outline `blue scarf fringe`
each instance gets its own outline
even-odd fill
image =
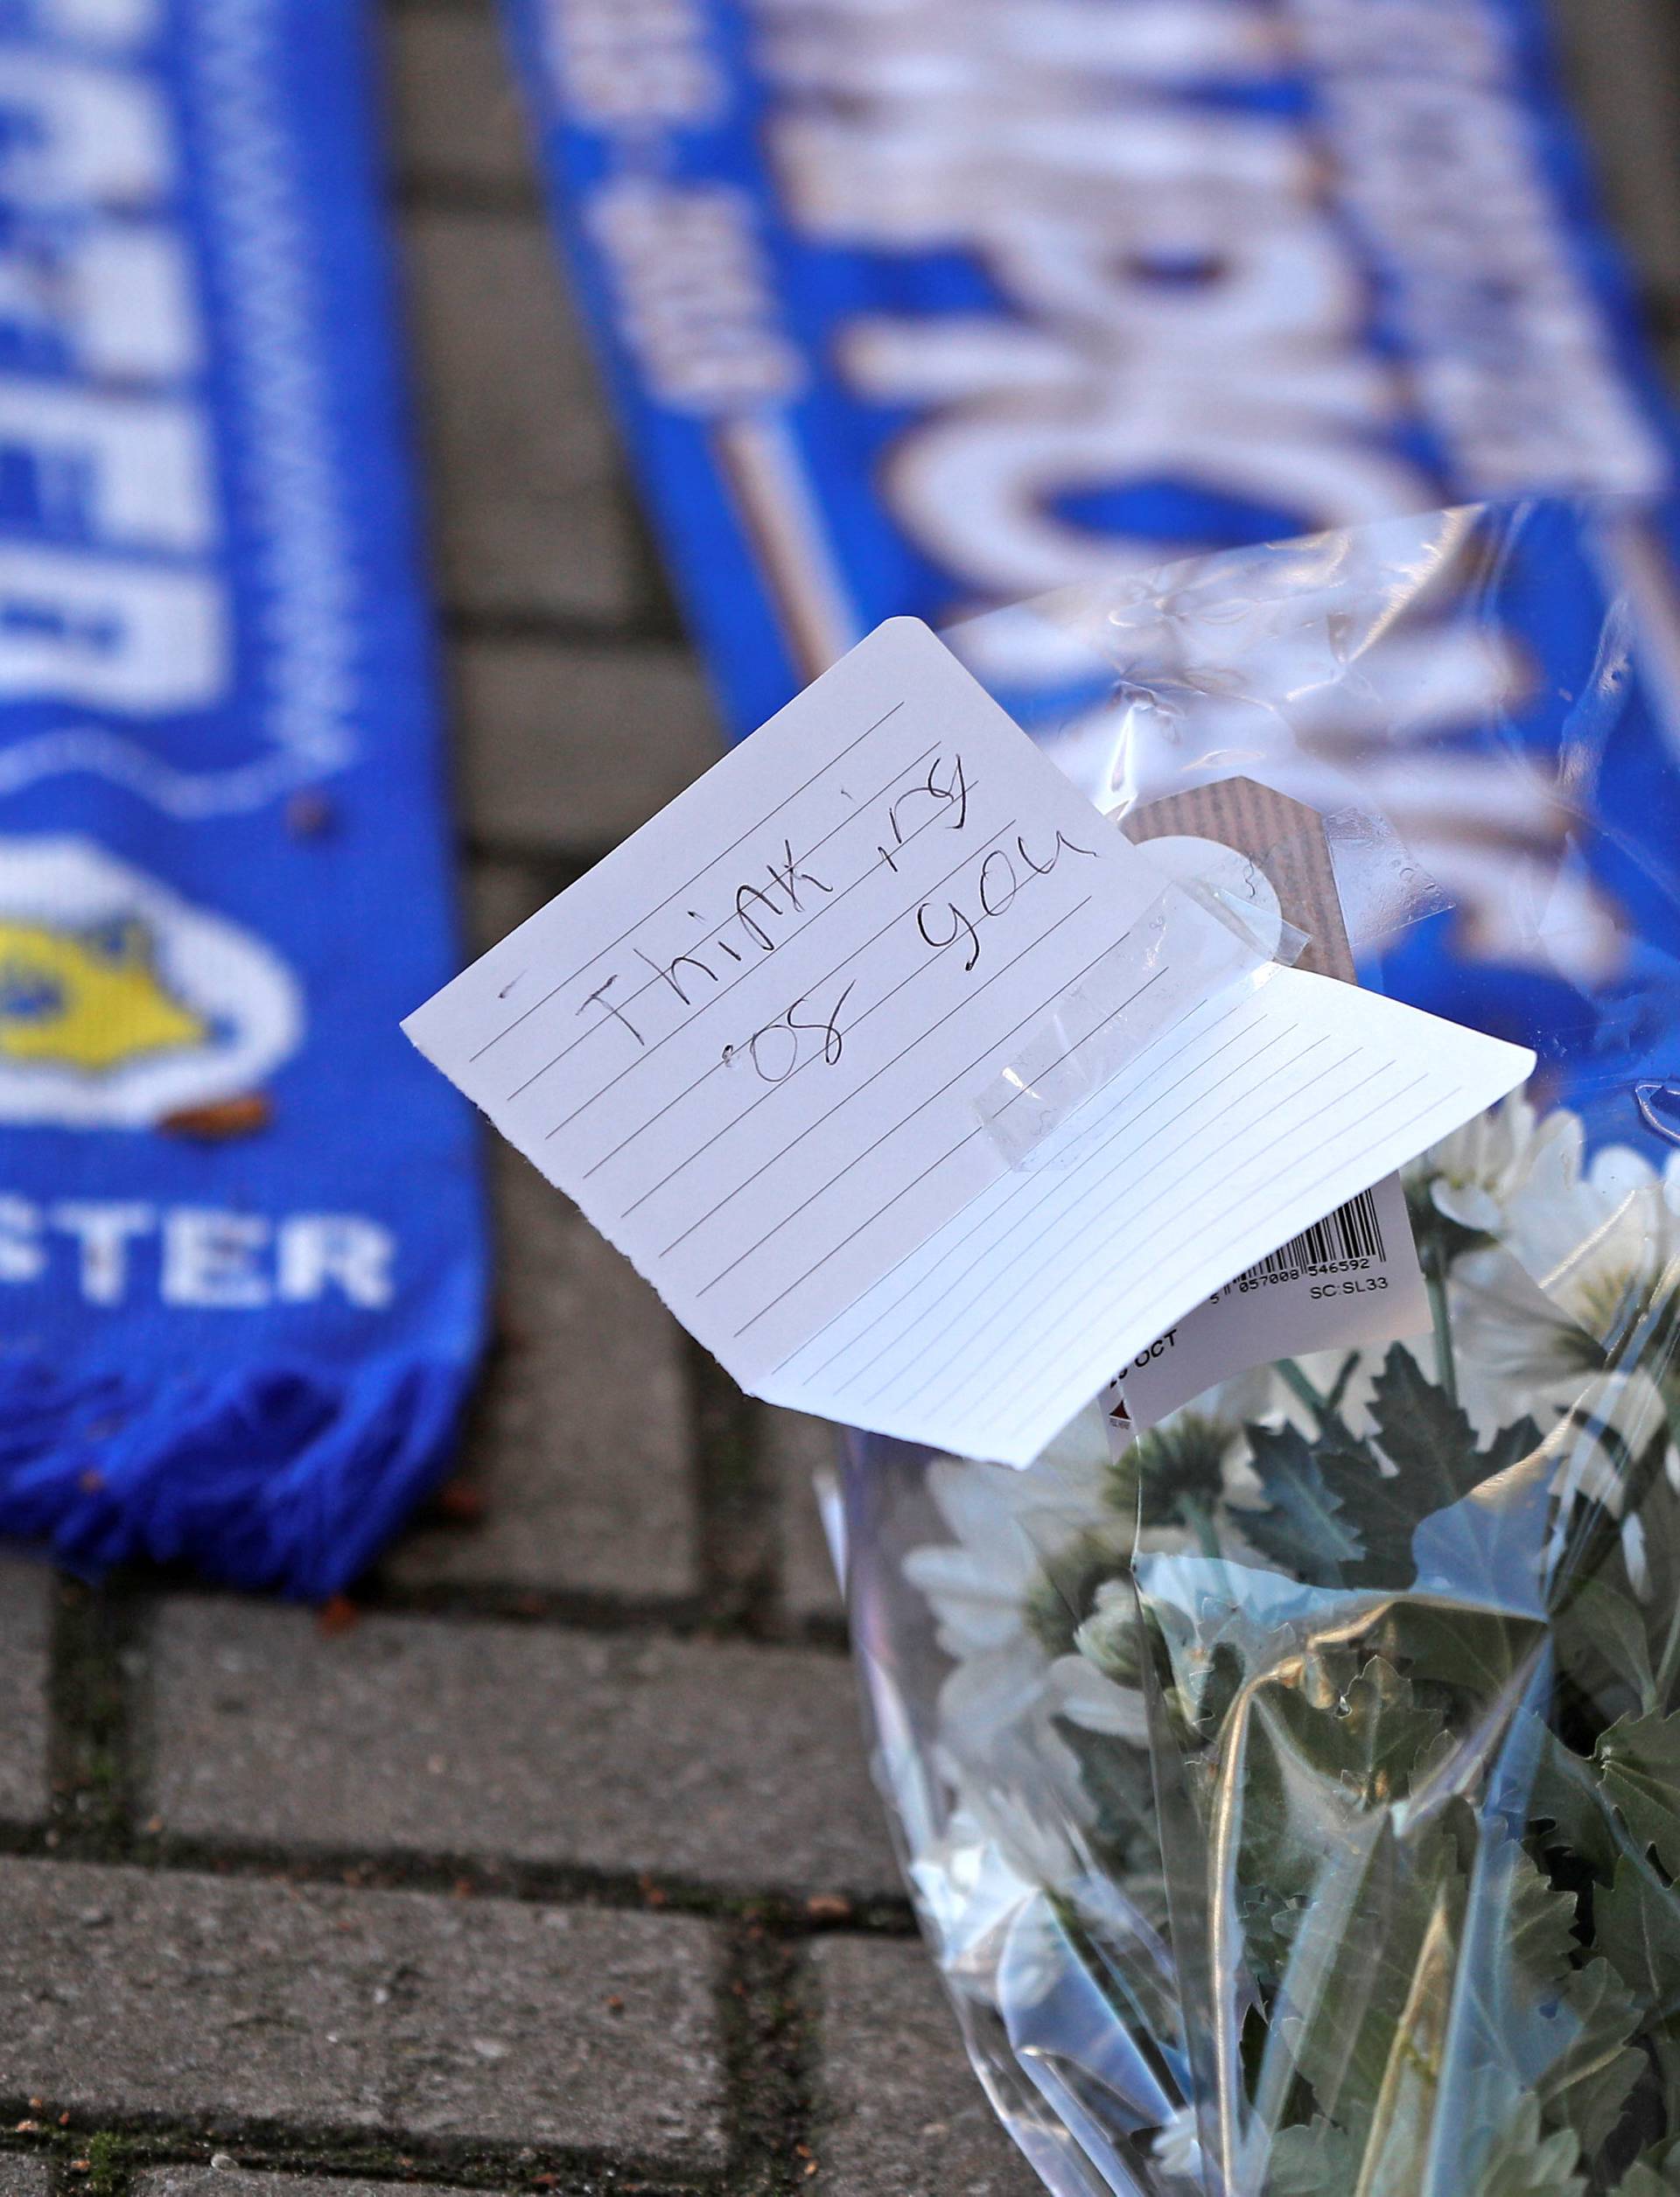
[[[10,1529],[47,1544],[63,1567],[88,1577],[135,1560],[191,1567],[209,1578],[245,1590],[276,1590],[313,1602],[343,1592],[362,1574],[415,1504],[442,1476],[463,1405],[465,1385],[460,1365],[392,1354],[329,1377],[301,1367],[141,1389],[113,1378],[77,1384],[36,1361],[0,1366],[0,1511]]]

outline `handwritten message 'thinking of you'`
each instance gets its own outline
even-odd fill
[[[635,1265],[745,1388],[768,1399],[969,1453],[1026,1462],[1128,1357],[1208,1291],[1521,1081],[1531,1056],[1332,981],[1281,969],[1232,982],[1250,963],[1227,927],[1111,828],[918,621],[893,619],[623,845],[409,1019],[408,1033]],[[1120,1066],[1021,1168],[995,1130],[998,1083],[1023,1057],[1042,1058],[1046,1029]]]

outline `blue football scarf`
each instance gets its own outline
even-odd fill
[[[378,224],[365,6],[354,0],[12,0],[0,27],[0,1531],[44,1538],[73,1566],[150,1557],[238,1583],[322,1597],[355,1577],[443,1463],[477,1349],[482,1246],[473,1139],[463,1109],[401,1039],[397,1020],[458,964],[447,906],[438,724],[391,343],[389,271]]]
[[[614,0],[504,0],[515,55],[542,132],[556,216],[674,570],[738,737],[886,616],[909,611],[939,626],[1066,585],[1200,554],[1487,500],[1588,493],[1628,500],[1592,535],[1592,570],[1573,514],[1508,531],[1522,568],[1475,599],[1447,600],[1385,661],[1432,705],[1396,712],[1452,741],[1501,717],[1508,660],[1565,662],[1606,591],[1638,619],[1645,689],[1609,767],[1578,789],[1587,833],[1534,841],[1516,816],[1471,813],[1466,784],[1396,752],[1391,822],[1433,874],[1450,877],[1460,918],[1408,935],[1403,996],[1499,1030],[1544,995],[1564,1045],[1580,1022],[1566,977],[1476,919],[1516,878],[1567,897],[1584,843],[1661,848],[1664,752],[1680,740],[1678,437],[1553,77],[1543,0],[686,0],[650,12]],[[1055,723],[1068,705],[1034,620],[992,619],[976,671],[1029,729]],[[1512,735],[1558,748],[1539,715]],[[1638,896],[1628,859],[1613,882]]]

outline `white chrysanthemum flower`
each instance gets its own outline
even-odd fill
[[[1256,1503],[1260,1494],[1242,1436],[1246,1424],[1277,1412],[1281,1389],[1269,1367],[1224,1382],[1171,1417],[1116,1467],[1100,1405],[1082,1413],[1026,1471],[946,1458],[930,1466],[927,1485],[953,1540],[913,1550],[903,1561],[906,1576],[925,1596],[936,1620],[940,1646],[953,1661],[941,1688],[940,1718],[949,1771],[964,1790],[977,1790],[1031,1747],[1070,1773],[1071,1807],[1084,1810],[1076,1768],[1054,1733],[1059,1722],[1137,1746],[1148,1743],[1144,1697],[1130,1680],[1136,1653],[1121,1662],[1122,1634],[1136,1617],[1124,1575],[1135,1549],[1158,1553],[1188,1549],[1193,1538],[1181,1523],[1148,1522],[1138,1529],[1123,1492],[1129,1466],[1147,1461],[1147,1469],[1197,1484],[1210,1512],[1218,1502]],[[1088,1618],[1096,1626],[1096,1651],[1078,1630]]]
[[[1587,1332],[1614,1360],[1634,1338],[1642,1324],[1674,1298],[1680,1283],[1680,1155],[1660,1174],[1640,1153],[1614,1146],[1600,1151],[1585,1168],[1536,1170],[1513,1202],[1502,1241],[1561,1312]]]
[[[1417,1164],[1438,1209],[1463,1227],[1480,1233],[1499,1234],[1510,1198],[1525,1185],[1545,1146],[1557,1138],[1578,1140],[1578,1123],[1565,1112],[1552,1113],[1542,1124],[1531,1102],[1520,1092],[1473,1119],[1435,1146]]]
[[[1084,1858],[1067,1824],[1054,1816],[1047,1822],[1004,1792],[966,1793],[948,1816],[941,1834],[911,1865],[910,1874],[947,1973],[968,1987],[987,1982],[1005,1932],[1044,1888],[1070,1882],[1084,1865]]]
[[[1088,1659],[1083,1645],[1087,1627],[1081,1627],[1080,1652],[1057,1658],[1050,1669],[1049,1682],[1055,1705],[1055,1713],[1084,1730],[1142,1747],[1148,1743],[1148,1715],[1144,1696],[1139,1687],[1117,1682]],[[1127,1602],[1134,1610],[1130,1587],[1120,1586]]]
[[[1252,1508],[1262,1503],[1262,1489],[1243,1438],[1247,1425],[1275,1417],[1292,1403],[1271,1365],[1262,1365],[1212,1387],[1136,1438],[1127,1462],[1160,1480],[1167,1489]],[[1148,1502],[1137,1544],[1141,1551],[1183,1548],[1187,1537],[1181,1522],[1164,1528],[1150,1522]]]
[[[941,1646],[955,1658],[970,1658],[1009,1649],[1026,1627],[1029,1596],[1047,1559],[1055,1557],[1103,1517],[1103,1481],[1111,1467],[1100,1408],[1094,1406],[1074,1421],[1026,1471],[945,1457],[929,1467],[928,1487],[955,1541],[916,1549],[905,1557],[905,1574],[924,1592],[939,1622]],[[1124,1523],[1114,1522],[1117,1553],[1124,1555]]]
[[[1078,1630],[1075,1643],[1081,1656],[1106,1676],[1131,1675],[1136,1662],[1136,1626],[1138,1614],[1136,1592],[1130,1580],[1117,1580],[1105,1584],[1096,1593],[1093,1612]]]
[[[1462,1382],[1480,1424],[1490,1413],[1507,1424],[1529,1410],[1547,1429],[1584,1396],[1587,1377],[1610,1369],[1644,1342],[1680,1293],[1680,1158],[1661,1175],[1640,1153],[1609,1147],[1583,1164],[1579,1122],[1560,1111],[1558,1132],[1533,1140],[1527,1177],[1508,1186],[1495,1249],[1471,1253],[1454,1265],[1452,1287],[1452,1325]],[[1594,1396],[1593,1405],[1608,1404],[1615,1417],[1615,1398]]]
[[[1680,1158],[1661,1173],[1640,1153],[1612,1146],[1586,1160],[1580,1123],[1561,1109],[1544,1123],[1500,1180],[1496,1246],[1460,1257],[1452,1271],[1449,1296],[1460,1400],[1484,1438],[1529,1416],[1557,1459],[1554,1491],[1565,1508],[1577,1497],[1623,1515],[1628,1464],[1660,1445],[1666,1472],[1680,1486],[1680,1457],[1670,1438],[1670,1406],[1648,1366],[1662,1367],[1654,1342],[1680,1313]],[[1636,1592],[1648,1577],[1642,1530],[1635,1515],[1622,1519],[1623,1553]]]
[[[967,1762],[982,1761],[998,1746],[1060,1712],[1050,1674],[1054,1657],[1034,1620],[1054,1599],[1055,1567],[1087,1544],[1090,1561],[1121,1571],[1130,1554],[1131,1523],[1105,1503],[1105,1482],[1112,1469],[1100,1406],[1079,1417],[1026,1470],[943,1458],[929,1467],[928,1488],[954,1541],[913,1550],[904,1559],[905,1575],[922,1592],[935,1616],[940,1645],[954,1661],[941,1693],[941,1724],[956,1756]]]

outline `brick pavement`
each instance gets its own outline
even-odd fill
[[[51,1582],[39,1568],[0,1557],[0,1695],[6,1710],[0,1720],[0,1823],[31,1824],[44,1820],[49,1798],[46,1773]]]
[[[1041,2187],[998,2125],[954,2033],[951,2016],[920,1945],[831,1936],[814,1947],[819,2026],[823,2046],[814,2102],[813,2137],[831,2197],[1029,2197]]]
[[[374,1617],[349,1637],[324,1638],[309,1613],[182,1597],[156,1613],[140,1655],[150,1739],[137,1804],[169,1836],[312,1851],[459,1855],[742,1892],[896,1896],[900,1883],[859,1755],[855,1693],[844,1658],[796,1647],[438,1618]]]
[[[0,1986],[10,2083],[86,2123],[304,2131],[348,2145],[388,2133],[486,2148],[617,2149],[675,2173],[724,2159],[717,1933],[703,1920],[483,1898],[469,1902],[420,1893],[15,1858],[0,1861]]]
[[[844,2197],[1025,2197],[1035,2185],[984,2108],[897,1893],[858,1739],[836,1594],[808,1480],[832,1448],[826,1429],[746,1403],[685,1341],[638,1279],[510,1154],[494,1163],[503,1244],[496,1347],[451,1501],[419,1524],[360,1597],[368,1613],[352,1629],[146,1579],[96,1596],[0,1561],[0,2197],[369,2197],[407,2181],[431,2193],[639,2190],[732,2197],[811,2185]],[[480,941],[502,934],[707,764],[717,734],[651,554],[542,224],[536,187],[486,0],[394,0],[386,20],[393,160],[465,828],[467,913]],[[1670,0],[1558,0],[1659,337],[1680,332],[1675,31]]]

